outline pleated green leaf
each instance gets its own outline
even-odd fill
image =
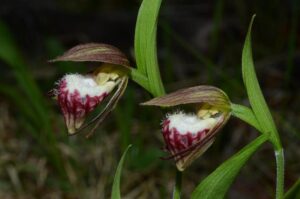
[[[252,55],[251,38],[251,32],[252,26],[255,16],[254,15],[249,26],[248,32],[246,37],[242,54],[242,69],[243,79],[247,92],[249,100],[254,114],[261,127],[262,133],[270,133],[270,137],[269,139],[272,143],[275,149],[276,161],[277,167],[276,172],[277,170],[276,191],[276,199],[282,199],[284,190],[284,155],[280,139],[273,119],[270,111],[265,100],[263,95],[255,72],[253,59]]]
[[[156,40],[157,24],[158,16],[161,3],[161,0],[143,0],[143,1],[140,7],[137,19],[135,33],[135,41],[134,45],[136,62],[138,71],[148,77],[149,81],[150,91],[154,96],[159,96],[164,94],[164,88],[161,81],[160,77],[160,73],[158,65],[157,54]]]
[[[247,92],[250,103],[254,113],[261,127],[263,132],[266,133],[270,132],[270,140],[277,148],[281,148],[281,145],[277,130],[271,114],[263,95],[260,86],[255,72],[253,59],[252,55],[251,36],[252,25],[255,17],[255,14],[251,20],[248,31],[245,41],[242,54],[242,71],[243,79]]]
[[[191,199],[223,199],[229,188],[233,182],[239,172],[244,165],[247,161],[256,151],[268,138],[265,134],[264,134],[257,138],[249,144],[236,154],[226,161],[200,183],[192,193]]]
[[[129,145],[126,149],[122,156],[122,157],[118,165],[115,175],[112,189],[111,198],[112,199],[121,199],[120,186],[121,173],[125,158],[128,151],[131,147],[133,145]]]

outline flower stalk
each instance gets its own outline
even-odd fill
[[[171,198],[176,199],[180,199],[181,197],[182,181],[182,175],[183,173],[181,171],[177,170],[176,173],[176,180],[173,192],[173,197]]]
[[[284,152],[283,148],[280,149],[275,151],[276,165],[276,177],[277,175],[276,182],[276,196],[275,194],[276,199],[283,199],[284,197],[284,170],[285,172],[284,166],[285,168],[284,161]]]

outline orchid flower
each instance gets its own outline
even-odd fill
[[[185,89],[182,89],[164,96],[155,98],[147,102],[143,103],[143,105],[150,105],[166,107],[172,107],[187,104],[194,104],[196,109],[195,113],[186,113],[182,111],[178,111],[174,113],[168,113],[162,123],[162,133],[166,147],[164,148],[172,155],[168,158],[172,158],[175,160],[178,170],[183,171],[196,159],[200,156],[212,145],[219,130],[223,127],[230,117],[230,102],[226,94],[221,90],[215,87],[209,86],[198,86]]]
[[[69,50],[61,56],[51,61],[51,62],[62,61],[73,61],[80,62],[84,61],[95,62],[102,62],[103,64],[95,69],[91,73],[83,74],[65,74],[58,82],[55,89],[52,90],[53,97],[57,100],[63,114],[64,118],[69,134],[72,135],[86,128],[95,123],[95,125],[87,136],[91,136],[95,130],[99,125],[114,108],[125,90],[128,82],[128,78],[129,62],[123,53],[118,49],[112,46],[105,44],[99,44],[91,43],[89,44],[79,45]],[[112,95],[101,112],[94,118],[87,122],[85,121],[89,113],[95,110],[96,107],[103,103],[105,99]]]

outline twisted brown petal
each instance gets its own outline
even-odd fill
[[[106,105],[103,109],[97,116],[77,130],[76,134],[87,128],[93,124],[95,124],[90,131],[86,136],[88,138],[92,136],[97,128],[104,120],[109,114],[112,110],[113,111],[117,104],[120,99],[124,93],[128,83],[128,77],[125,76],[121,78],[121,81],[117,89],[114,94]]]
[[[180,105],[185,104],[189,104],[206,103],[211,105],[215,107],[217,107],[228,110],[230,109],[230,102],[228,96],[221,90],[213,86],[201,85],[202,86],[198,86],[182,89],[166,95],[152,99],[149,101],[142,103],[142,105],[149,105],[167,107]]]

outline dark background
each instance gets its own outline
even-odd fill
[[[56,0],[0,0],[0,16],[1,24],[0,33],[8,29],[0,41],[12,41],[20,55],[13,58],[11,63],[1,56],[0,65],[1,74],[0,85],[0,198],[109,198],[114,172],[123,151],[129,143],[133,143],[134,147],[127,158],[121,184],[123,198],[170,198],[175,175],[175,167],[172,161],[164,161],[158,158],[165,155],[160,149],[163,145],[160,129],[160,121],[164,116],[158,108],[142,107],[138,104],[152,97],[134,83],[130,83],[128,88],[118,107],[97,131],[96,135],[87,140],[81,135],[67,137],[61,114],[56,102],[46,95],[60,77],[69,72],[86,72],[88,65],[67,63],[51,64],[46,62],[67,49],[81,43],[94,42],[108,43],[122,49],[130,58],[134,66],[133,50],[134,28],[140,2],[119,0],[74,0],[70,1]],[[285,148],[286,166],[286,190],[299,178],[300,173],[299,78],[300,46],[299,1],[260,0],[246,1],[235,0],[199,1],[173,0],[163,2],[158,25],[158,55],[163,81],[168,92],[185,87],[203,84],[213,85],[225,90],[233,102],[248,105],[246,93],[241,76],[241,50],[251,16],[256,13],[252,42],[255,65],[262,89],[272,112]],[[183,198],[187,198],[198,183],[221,163],[256,137],[259,133],[236,118],[232,118],[219,135],[214,145],[184,173],[183,184]],[[265,144],[246,165],[229,191],[228,198],[261,199],[274,197],[275,177],[275,167],[274,156],[271,144]],[[10,52],[0,43],[0,49],[9,56]]]

